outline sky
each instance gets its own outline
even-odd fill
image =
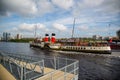
[[[11,34],[11,36],[16,36],[16,34],[20,34],[24,37],[35,37],[35,31],[37,37],[44,37],[46,33],[49,34],[50,37],[52,33],[55,33],[57,38],[70,38],[72,34],[74,18],[75,20],[74,32],[73,36],[76,37],[92,37],[93,35],[108,36],[116,36],[116,31],[120,30],[120,0],[0,0],[0,36],[2,36],[3,32],[7,32]]]

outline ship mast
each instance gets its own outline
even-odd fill
[[[35,26],[35,34],[34,36],[36,39],[37,35],[36,36],[37,32],[36,34],[37,27],[37,23]]]
[[[72,35],[71,37],[73,38],[74,34],[74,30],[75,24],[75,17],[73,23]]]
[[[109,37],[111,37],[110,28],[110,23],[108,27],[109,27],[109,34],[108,32]]]

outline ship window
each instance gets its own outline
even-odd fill
[[[66,48],[69,49],[69,47]]]
[[[73,48],[76,49],[76,47]]]
[[[73,48],[74,50],[74,47]]]
[[[67,48],[70,49],[70,47]]]
[[[77,50],[77,46],[75,49]]]
[[[75,48],[78,49],[78,47]]]
[[[74,47],[71,48],[74,49]]]
[[[74,49],[74,48],[75,47],[71,48]]]
[[[70,47],[67,48],[70,49]]]
[[[71,47],[68,48],[71,49]]]
[[[68,48],[69,50],[69,47]]]

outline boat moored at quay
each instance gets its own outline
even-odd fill
[[[69,51],[83,52],[90,53],[94,53],[107,54],[111,54],[111,49],[109,45],[105,42],[95,42],[97,43],[89,42],[90,43],[83,42],[79,41],[81,40],[76,39],[72,39],[72,38],[64,40],[56,40],[55,35],[53,32],[51,37],[50,39],[48,34],[45,35],[45,38],[41,39],[37,39],[37,38],[33,41],[30,42],[30,47],[38,47],[42,49],[52,50],[56,50]]]

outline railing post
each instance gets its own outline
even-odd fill
[[[53,80],[53,77],[51,72],[51,80]]]
[[[66,80],[66,68],[68,67],[65,67],[64,78],[64,80]]]
[[[54,67],[56,71],[56,57],[54,55],[54,62],[55,66]]]
[[[26,80],[26,67],[23,67],[23,80]]]
[[[11,73],[14,73],[12,71],[12,67],[10,62],[9,60],[9,64]]]
[[[58,70],[59,68],[59,56],[58,59],[58,63],[57,61],[58,65]]]
[[[3,62],[5,67],[6,66],[5,61],[5,57],[3,57]]]
[[[78,61],[74,63],[74,76],[75,74],[74,80],[78,80],[78,69],[79,65],[78,67],[79,62]]]
[[[66,63],[65,66],[67,66],[67,58],[65,58],[66,60],[65,59]]]
[[[42,73],[44,76],[44,60],[42,60],[43,65],[42,66]],[[41,65],[40,64],[40,66],[41,66]]]
[[[77,62],[74,62],[74,71],[73,69],[74,73],[74,77],[75,75],[75,67],[76,69],[75,63]],[[74,78],[75,80],[75,77]]]
[[[21,65],[21,73],[20,80],[23,80],[23,67]]]

